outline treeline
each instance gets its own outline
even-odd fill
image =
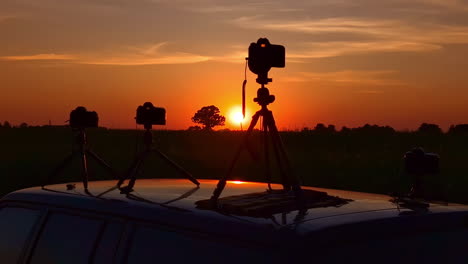
[[[326,125],[322,123],[318,123],[313,129],[308,127],[304,127],[301,132],[327,133],[346,133],[359,132],[373,134],[388,134],[398,132],[393,128],[389,126],[383,126],[366,124],[360,127],[354,128],[349,128],[345,126],[342,127],[341,130],[337,130],[334,125]],[[407,131],[410,132],[415,132],[427,134],[444,134],[443,130],[436,124],[422,123],[416,131]],[[468,124],[458,124],[456,125],[451,125],[447,133],[450,134],[459,134],[468,133]]]
[[[12,126],[8,121],[4,121],[2,124],[0,121],[0,128],[26,128],[30,126],[28,124],[23,122],[24,123],[22,123],[18,126]]]
[[[314,128],[305,127],[300,131],[305,132],[311,132],[324,134],[329,133],[351,133],[351,132],[375,134],[388,134],[392,133],[399,132],[390,126],[383,126],[366,124],[360,127],[350,128],[343,126],[340,130],[336,129],[335,125],[330,124],[326,125],[322,123],[317,123]],[[427,134],[444,134],[443,130],[436,124],[422,123],[416,131],[407,131],[410,132],[415,132]],[[455,125],[451,125],[446,133],[449,134],[468,134],[468,124],[459,124]],[[0,122],[0,129],[38,127],[51,127],[51,125],[35,126],[31,126],[24,122],[16,126],[12,125],[7,121]],[[190,131],[197,131],[204,130],[199,126],[192,126],[187,129]],[[223,129],[223,131],[227,131],[230,129]]]
[[[0,129],[5,128],[5,129],[16,128],[30,128],[47,127],[68,127],[67,125],[63,125],[59,126],[55,125],[54,126],[49,124],[50,125],[39,125],[33,126],[26,124],[28,123],[23,122],[18,125],[13,125],[9,122],[7,121],[2,122],[4,123],[0,122]]]

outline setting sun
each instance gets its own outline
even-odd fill
[[[242,122],[243,122],[244,118],[241,112],[234,112],[231,117],[231,118],[233,122],[238,124]]]
[[[232,107],[228,114],[229,120],[232,125],[236,127],[238,127],[245,122],[246,119],[243,117],[242,112],[242,108],[239,106],[234,106],[236,107]],[[248,112],[246,112],[246,117],[248,116]]]

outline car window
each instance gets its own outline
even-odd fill
[[[80,216],[56,213],[49,216],[40,236],[36,246],[32,254],[31,261],[32,264],[41,263],[62,263],[73,264],[90,263],[93,256],[94,249],[96,248],[99,236],[104,225],[102,220],[88,218]]]
[[[422,233],[399,236],[387,239],[377,239],[370,241],[355,243],[332,249],[322,252],[322,260],[337,263],[341,263],[358,257],[361,263],[424,263],[428,264],[435,263],[467,263],[468,257],[468,231],[464,229],[448,231],[429,231]]]
[[[253,248],[231,243],[222,242],[212,238],[190,235],[169,230],[160,229],[153,227],[141,226],[137,227],[130,242],[130,246],[127,258],[127,264],[162,263],[234,263],[238,264],[249,260],[249,262],[256,262],[261,263],[269,260],[268,254],[263,254],[262,250],[254,250]]]
[[[16,263],[32,231],[34,226],[38,219],[40,214],[38,210],[15,207],[8,207],[0,209],[0,254],[2,263]]]
[[[115,255],[118,249],[118,245],[124,229],[124,222],[113,219],[112,220],[108,219],[104,230],[98,244],[96,248],[96,252],[94,260],[94,263],[114,263]]]

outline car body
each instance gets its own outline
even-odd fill
[[[148,179],[138,181],[134,192],[126,195],[114,190],[97,197],[114,186],[116,181],[98,181],[89,183],[91,194],[86,194],[79,183],[69,190],[62,184],[24,189],[8,194],[0,200],[0,249],[1,263],[271,263],[309,261],[331,263],[355,262],[368,263],[441,263],[465,263],[468,259],[468,206],[451,204],[430,204],[427,210],[402,207],[391,201],[392,197],[384,195],[305,187],[304,189],[326,192],[330,197],[340,197],[349,201],[339,206],[319,206],[305,210],[292,210],[274,214],[269,217],[256,217],[232,214],[216,210],[199,209],[198,202],[209,199],[218,181],[212,180],[200,180],[200,188],[183,179]],[[223,197],[262,192],[267,188],[265,183],[230,181],[223,193]],[[280,189],[280,185],[272,184],[273,189]]]

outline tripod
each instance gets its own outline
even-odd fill
[[[87,155],[91,156],[94,159],[102,166],[108,170],[110,174],[112,174],[114,178],[116,178],[116,174],[112,168],[106,162],[87,146],[86,132],[84,127],[80,127],[74,131],[78,131],[75,136],[76,144],[79,145],[79,150],[73,149],[71,154],[66,157],[54,170],[49,176],[46,183],[41,187],[44,189],[46,184],[50,183],[73,159],[78,155],[81,159],[82,180],[85,192],[89,194],[88,187],[88,164]]]
[[[270,95],[268,88],[264,86],[265,82],[259,82],[260,77],[257,81],[262,85],[257,92],[257,98],[253,98],[262,108],[254,114],[244,138],[243,142],[238,148],[226,174],[218,183],[216,188],[213,193],[211,200],[216,202],[224,189],[227,181],[229,179],[242,151],[246,148],[251,152],[248,143],[249,138],[260,117],[263,117],[262,127],[265,169],[264,173],[269,182],[271,178],[270,161],[270,147],[269,143],[271,143],[280,172],[282,185],[285,192],[292,190],[296,197],[301,197],[301,189],[299,180],[292,175],[292,168],[276,125],[272,112],[267,107],[268,104],[273,103],[275,99],[274,95]],[[270,183],[268,183],[269,189],[271,191]]]
[[[117,186],[121,191],[121,193],[127,194],[133,191],[134,186],[136,181],[137,174],[139,174],[144,161],[148,158],[150,154],[154,153],[159,155],[164,161],[168,162],[171,166],[177,170],[192,182],[199,187],[200,184],[192,175],[179,165],[173,161],[163,153],[159,150],[153,146],[153,141],[152,124],[144,124],[145,129],[144,138],[145,149],[139,153],[138,153],[131,166],[128,170],[127,174],[119,180]],[[120,187],[126,179],[130,179],[129,184],[124,187]]]

